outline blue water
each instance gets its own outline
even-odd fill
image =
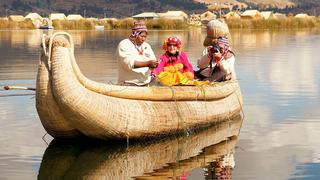
[[[240,31],[232,31],[232,45],[236,55],[236,69],[242,92],[244,103],[243,107],[244,119],[234,152],[235,167],[232,171],[232,179],[320,179],[320,139],[320,60],[319,56],[320,42],[320,30],[308,30],[256,31],[242,30]],[[28,91],[6,91],[0,90],[0,179],[37,179],[45,151],[53,138],[46,134],[37,115],[34,96]],[[35,87],[35,80],[40,50],[39,47],[41,34],[48,31],[31,30],[33,31],[0,31],[0,87],[7,85],[15,85]],[[75,50],[77,61],[81,69],[86,76],[94,80],[104,82],[115,82],[117,74],[114,52],[118,42],[128,36],[130,31],[70,31],[75,41]],[[182,38],[183,48],[194,66],[203,49],[202,42],[205,36],[205,31],[200,29],[187,31],[150,31],[147,41],[151,44],[158,57],[163,51],[161,47],[162,43],[169,35],[177,35]],[[204,179],[204,167],[198,167],[189,172],[188,179]],[[134,159],[121,159],[128,163],[135,163]],[[94,153],[95,149],[90,149],[83,152]],[[116,152],[107,150],[101,152],[113,154]],[[76,152],[82,152],[80,147],[76,147]],[[89,169],[82,169],[84,175]],[[186,149],[191,148],[182,143]],[[119,157],[124,156],[120,152]],[[110,164],[110,168],[116,169]],[[88,158],[87,163],[91,162]]]

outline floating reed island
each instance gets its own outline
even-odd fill
[[[103,20],[99,20],[95,18],[88,19],[72,20],[53,20],[51,24],[54,29],[59,30],[92,30],[96,29],[96,26],[103,26],[105,30],[118,29],[131,29],[133,22],[132,18],[117,19]],[[161,29],[165,30],[172,29],[186,29],[190,26],[183,21],[179,20],[164,19],[160,18],[161,19],[149,20],[145,20],[149,30],[150,29]],[[35,29],[39,28],[29,19],[27,19],[20,21],[13,21],[6,18],[0,18],[0,29]]]
[[[256,19],[227,19],[226,21],[230,29],[281,29],[304,28],[320,28],[320,17],[297,18],[291,17],[292,18],[272,19],[262,19],[264,18]],[[88,19],[72,20],[52,20],[52,27],[57,30],[94,30],[98,26],[102,27],[107,30],[118,29],[130,29],[133,23],[133,19],[132,18],[100,20],[95,18]],[[200,27],[190,24],[185,21],[161,18],[157,19],[146,20],[146,24],[148,29],[169,30],[179,30],[191,28],[196,27]],[[37,29],[30,19],[26,19],[18,22],[12,21],[7,18],[0,18],[0,29]]]
[[[320,17],[299,18],[295,18],[291,17],[293,18],[273,19],[254,19],[250,20],[240,19],[230,19],[226,21],[230,29],[269,29],[273,30],[280,29],[289,29],[316,28],[320,28]]]
[[[36,107],[41,121],[44,127],[51,136],[58,138],[71,138],[83,135],[94,138],[103,139],[114,139],[137,138],[152,137],[162,135],[182,132],[188,129],[195,129],[209,126],[221,121],[225,121],[235,116],[240,114],[242,107],[242,97],[239,85],[237,81],[230,81],[201,86],[176,86],[172,87],[164,86],[152,86],[146,87],[124,86],[95,82],[85,77],[81,72],[76,62],[74,54],[74,45],[71,37],[68,33],[62,32],[53,34],[48,40],[43,39],[43,45],[42,54],[38,70],[36,93]]]

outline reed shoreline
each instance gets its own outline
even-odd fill
[[[290,29],[295,28],[299,29],[304,28],[320,28],[320,17],[311,17],[307,18],[296,18],[274,19],[255,19],[251,20],[241,19],[230,19],[226,21],[230,29],[268,29],[272,30],[279,29]],[[85,20],[54,20],[51,25],[57,30],[94,30],[96,26],[103,26],[105,30],[120,29],[131,29],[133,19],[107,20],[102,21],[96,20]],[[146,20],[146,22],[148,29],[163,30],[180,30],[187,29],[193,27],[202,27],[200,26],[191,25],[186,22],[179,20],[157,19],[155,20]],[[5,19],[0,19],[0,29],[23,29],[21,30],[30,29],[36,29],[37,27],[33,24],[31,20],[27,20],[19,22],[16,22]]]

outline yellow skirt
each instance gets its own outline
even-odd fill
[[[202,85],[209,84],[209,81],[200,81],[188,79],[193,75],[190,72],[182,73],[180,71],[172,72],[166,71],[162,71],[157,77],[157,78],[162,84],[167,86],[182,85],[194,85],[198,86]]]

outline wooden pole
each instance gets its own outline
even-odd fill
[[[35,88],[28,87],[18,86],[4,86],[3,88],[6,90],[30,90],[34,91],[37,89]]]

